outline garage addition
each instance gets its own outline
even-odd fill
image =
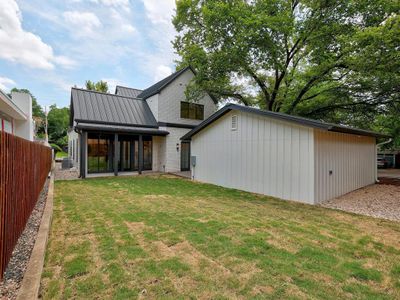
[[[376,139],[388,137],[383,134],[319,121],[232,104],[228,104],[181,138],[185,141],[191,141],[191,153],[193,160],[191,170],[193,179],[223,186],[311,204],[315,204],[331,199],[375,182],[377,177],[376,156]]]

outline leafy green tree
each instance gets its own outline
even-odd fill
[[[67,134],[69,123],[69,108],[66,107],[62,108],[58,108],[55,104],[50,106],[50,109],[48,115],[48,128],[49,142],[56,144],[61,148],[65,147],[68,143]]]
[[[233,99],[246,105],[256,105],[265,109],[351,124],[358,123],[367,128],[372,123],[364,121],[385,109],[386,104],[399,101],[399,80],[400,60],[398,48],[400,35],[399,1],[395,0],[322,1],[318,0],[256,0],[252,1],[234,0],[178,0],[176,13],[173,22],[178,33],[173,45],[181,58],[180,66],[192,65],[198,74],[186,91],[189,98],[196,99],[205,90],[220,101]]]
[[[97,82],[93,82],[89,80],[87,80],[85,84],[86,85],[86,89],[95,91],[102,92],[106,93],[110,91],[109,90],[107,82],[101,80]]]

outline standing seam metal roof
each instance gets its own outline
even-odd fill
[[[152,113],[148,105],[144,100],[135,98],[86,90],[82,89],[72,88],[71,93],[71,99],[74,111],[74,120],[81,122],[86,122],[108,124],[133,125],[147,127],[158,127],[157,122]]]
[[[143,90],[132,88],[121,86],[116,86],[115,94],[117,95],[134,98],[137,98],[140,93],[144,91]]]

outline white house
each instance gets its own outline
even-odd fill
[[[206,94],[194,104],[186,101],[185,91],[187,85],[194,76],[193,70],[188,67],[174,73],[143,91],[136,89],[118,86],[114,94],[103,93],[74,88],[71,91],[71,112],[69,138],[69,155],[80,171],[80,176],[84,178],[96,174],[119,174],[149,170],[164,172],[176,172],[190,169],[190,144],[185,141],[181,142],[180,138],[216,111],[216,104],[210,96]]]
[[[377,174],[376,155],[376,138],[386,136],[378,133],[277,113],[237,105],[230,104],[221,109],[184,136],[182,140],[187,141],[191,140],[192,174],[193,179],[218,185],[272,196],[284,199],[314,204],[339,196],[375,182]]]
[[[34,137],[34,122],[32,116],[32,99],[30,95],[26,93],[12,92],[10,97],[2,91],[0,89],[0,131],[4,131],[11,134],[21,137],[28,140],[33,141]]]

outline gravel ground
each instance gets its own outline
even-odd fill
[[[40,194],[38,201],[32,213],[22,234],[17,243],[7,268],[2,282],[0,282],[0,299],[4,300],[7,299],[15,299],[29,261],[32,250],[34,245],[44,209],[45,205],[48,188],[49,180],[48,178]]]
[[[79,174],[76,168],[66,169],[62,169],[61,167],[61,163],[56,163],[55,170],[55,180],[73,180],[78,179]]]
[[[400,221],[400,186],[385,184],[377,184],[368,186],[331,200],[322,203],[321,206],[369,216],[396,221]]]

